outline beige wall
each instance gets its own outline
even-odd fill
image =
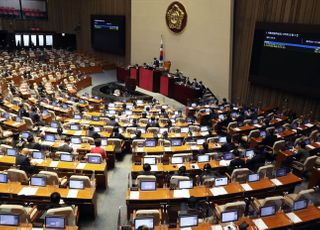
[[[172,71],[178,68],[186,75],[201,80],[219,97],[229,97],[230,91],[231,57],[232,43],[232,30],[233,0],[179,0],[185,7],[188,14],[187,26],[183,32],[179,34],[175,34],[167,28],[165,20],[165,13],[167,8],[173,0],[132,0],[131,45],[131,64],[141,64],[145,62],[151,62],[154,57],[159,57],[160,38],[162,33],[164,45],[165,59],[172,62]]]

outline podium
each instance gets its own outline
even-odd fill
[[[142,67],[140,67],[139,70],[139,87],[152,92],[159,92],[160,90],[160,77],[162,72],[158,70],[147,69]]]

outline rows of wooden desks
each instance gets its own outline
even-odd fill
[[[0,226],[0,230],[36,230],[36,229],[40,230],[44,229],[43,230],[47,229],[45,227],[41,228],[35,228],[31,225],[33,224],[21,224],[18,226]],[[78,227],[76,226],[65,226],[64,230],[78,230]]]
[[[46,170],[53,170],[57,172],[59,176],[67,176],[80,174],[82,175],[86,175],[90,177],[92,176],[92,172],[94,171],[96,180],[96,185],[105,189],[108,187],[107,163],[95,164],[79,162],[79,161],[72,162],[54,161],[51,159],[40,160],[38,159],[36,160],[31,160],[31,163],[36,166],[37,171]],[[13,156],[4,156],[0,155],[0,169],[4,170],[10,167],[15,164],[16,158]]]
[[[76,130],[64,129],[62,134],[64,135],[73,136],[88,136],[88,130]],[[41,130],[47,133],[52,133],[56,134],[58,133],[57,128],[47,127],[42,127]],[[102,131],[98,133],[100,134],[99,135],[104,138],[108,138],[111,137],[112,132]]]
[[[192,189],[186,190],[171,190],[168,188],[159,188],[154,191],[132,191],[128,190],[126,198],[127,208],[127,217],[129,217],[133,210],[147,208],[160,208],[161,204],[166,202],[171,204],[180,202],[191,197],[202,199],[210,199],[217,203],[223,203],[234,200],[240,199],[246,196],[252,196],[257,197],[266,196],[272,194],[280,194],[284,191],[292,191],[297,184],[301,183],[302,179],[296,176],[292,173],[290,173],[285,176],[272,179],[266,178],[256,182],[251,182],[244,185],[237,182],[232,182],[225,186],[209,188],[204,186],[196,186]]]

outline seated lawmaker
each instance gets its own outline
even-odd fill
[[[301,144],[300,142],[296,148],[298,149],[297,153],[293,155],[294,158],[301,163],[304,163],[305,161],[310,155],[309,151],[306,148],[306,144],[305,142],[301,142]]]
[[[254,156],[250,159],[246,161],[246,167],[250,169],[251,171],[255,171],[260,167],[265,165],[266,157],[266,152],[264,146],[262,146],[255,150]]]
[[[32,166],[30,160],[30,158],[28,156],[29,152],[30,151],[25,148],[24,147],[16,156],[16,160],[15,164],[20,167],[20,169],[24,171],[28,174],[30,175],[34,173],[35,171],[35,166]]]
[[[95,142],[95,147],[94,147],[90,150],[90,154],[91,153],[101,154],[102,158],[106,160],[108,160],[108,159],[107,155],[105,151],[101,146],[101,139],[96,139]]]

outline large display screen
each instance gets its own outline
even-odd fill
[[[104,15],[106,16],[91,16],[91,34],[92,48],[97,50],[104,51],[108,53],[121,55],[125,55],[125,16],[110,16]]]
[[[319,75],[320,69],[320,26],[277,24],[257,24],[254,37],[251,60],[250,76],[249,79],[251,83],[279,89],[296,94],[303,95],[316,98],[320,98],[320,89],[319,91],[320,79]]]

